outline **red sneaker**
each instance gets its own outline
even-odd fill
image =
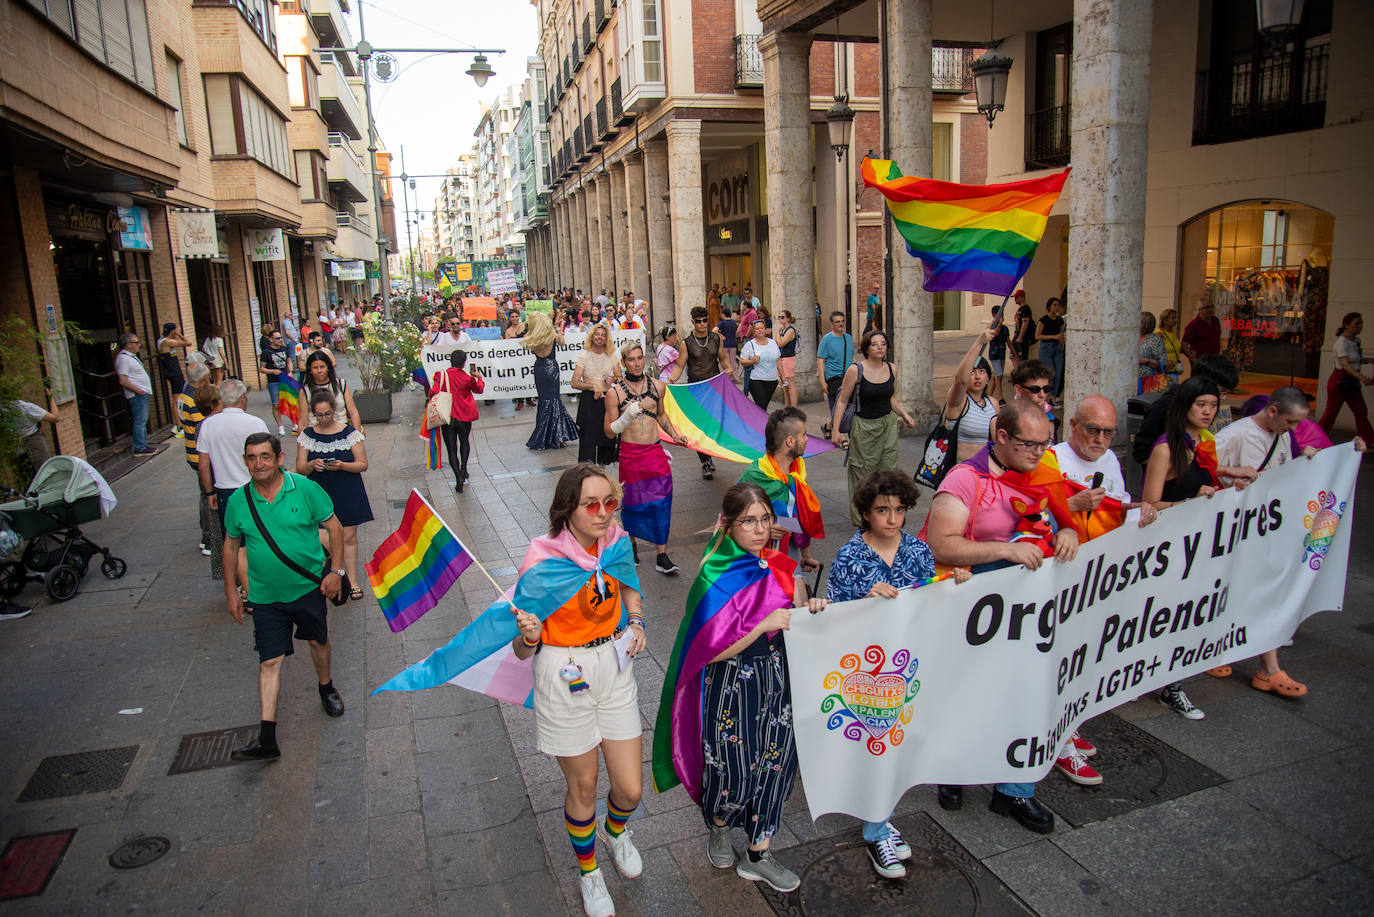
[[[1103,781],[1102,777],[1075,748],[1068,756],[1056,759],[1055,768],[1065,775],[1070,781],[1080,785],[1089,786],[1100,785]]]
[[[1072,744],[1083,757],[1093,757],[1097,752],[1097,748],[1089,741],[1081,737],[1081,736],[1076,730],[1071,737]]]

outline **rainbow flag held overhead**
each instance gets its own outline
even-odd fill
[[[1068,177],[1070,169],[1042,178],[988,185],[969,185],[904,176],[893,160],[864,159],[861,170],[865,187],[875,187],[884,195],[895,226],[904,239],[910,254],[921,259],[926,269],[924,288],[928,291],[961,290],[1009,296],[1027,270],[1045,229],[1048,216]]]
[[[282,372],[276,377],[279,387],[277,414],[288,416],[294,425],[298,425],[300,417],[300,398],[301,386],[289,372]]]
[[[401,632],[438,603],[457,579],[473,562],[472,556],[418,491],[411,490],[399,528],[382,542],[365,568],[374,593],[392,631]]]
[[[699,452],[728,461],[749,464],[765,454],[765,430],[768,414],[740,391],[725,374],[719,374],[711,379],[694,383],[667,385],[663,410],[678,431],[687,438],[689,447]],[[821,437],[810,437],[804,456],[809,457],[834,449],[834,445]],[[667,443],[673,441],[664,433],[660,435]]]

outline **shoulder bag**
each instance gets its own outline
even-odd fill
[[[425,422],[425,428],[432,429],[446,425],[452,420],[452,393],[448,390],[449,382],[448,370],[444,370],[440,373],[440,377],[443,381],[443,387],[430,397],[426,405]]]
[[[959,422],[967,412],[969,400],[966,395],[963,411],[952,422],[948,422],[943,409],[934,426],[928,435],[922,448],[921,461],[913,475],[914,481],[933,490],[938,489],[944,478],[957,462],[958,432]]]
[[[846,434],[850,432],[853,418],[856,412],[859,399],[860,385],[863,380],[863,370],[861,361],[856,361],[852,365],[856,367],[857,376],[852,395],[841,418],[839,426],[839,432]]]
[[[325,576],[332,571],[329,558],[326,554],[324,567],[320,573],[312,574],[286,556],[266,529],[256,508],[250,490],[252,486],[251,482],[243,486],[243,493],[253,519],[266,543],[281,562],[291,570],[306,579],[321,585]],[[330,602],[336,606],[342,606],[348,599],[351,588],[351,584],[346,573],[341,578],[341,585],[337,598],[330,598]]]

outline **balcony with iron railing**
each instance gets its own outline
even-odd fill
[[[735,88],[740,89],[762,89],[764,84],[763,63],[762,55],[759,49],[759,42],[762,36],[757,34],[741,34],[735,36]]]
[[[934,47],[932,51],[932,90],[937,93],[947,93],[966,94],[973,91],[974,87],[971,66],[975,53],[974,49],[962,48]]]
[[[1024,160],[1026,170],[1058,168],[1068,165],[1070,156],[1070,105],[1062,105],[1027,113],[1025,121]]]
[[[574,129],[573,136],[573,147],[579,163],[585,162],[589,155],[586,149],[581,128],[579,127]]]
[[[618,126],[627,126],[634,123],[636,115],[632,112],[626,112],[623,106],[623,100],[621,84],[621,80],[618,78],[612,82],[610,91],[611,113],[611,119]]]
[[[595,103],[596,122],[598,135],[603,141],[612,138],[618,131],[618,127],[612,122],[608,122],[607,115],[607,101],[604,96]]]
[[[590,53],[595,46],[595,40],[596,34],[592,29],[591,14],[584,15],[582,22],[581,32],[582,40],[582,45],[584,53]]]
[[[584,116],[583,127],[583,134],[588,154],[593,153],[600,149],[602,144],[594,129],[593,115],[590,112]]]
[[[368,199],[372,189],[367,177],[367,171],[360,158],[352,149],[345,135],[335,130],[328,133],[329,151],[326,167],[327,179],[331,190],[337,199],[355,202],[360,202]]]
[[[1322,42],[1297,46],[1278,54],[1261,56],[1258,60],[1238,61],[1228,69],[1199,71],[1196,78],[1193,144],[1213,144],[1320,128],[1324,125],[1330,44]]]
[[[595,20],[598,33],[610,22],[614,8],[614,4],[608,0],[595,0],[594,4]]]

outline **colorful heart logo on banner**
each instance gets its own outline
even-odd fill
[[[884,668],[888,656],[880,644],[865,648],[862,658],[857,653],[846,654],[841,658],[839,670],[829,673],[822,682],[826,691],[837,691],[826,696],[821,705],[821,713],[830,714],[826,727],[831,730],[842,729],[842,734],[850,740],[864,743],[870,754],[881,755],[891,746],[900,745],[904,738],[903,726],[913,719],[913,700],[921,684],[913,678],[920,662],[906,649],[899,649],[892,655],[891,668]],[[865,664],[873,668],[866,670],[860,667]]]
[[[1307,513],[1304,517],[1304,525],[1309,531],[1304,540],[1304,560],[1313,572],[1320,569],[1338,528],[1340,520],[1346,508],[1346,502],[1341,500],[1337,506],[1337,499],[1333,493],[1323,490],[1307,504]]]

